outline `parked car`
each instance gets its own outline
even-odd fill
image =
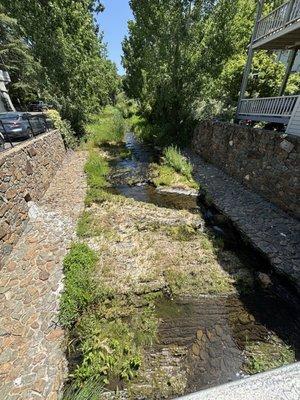
[[[49,104],[45,103],[42,101],[36,101],[31,103],[30,103],[28,107],[29,111],[36,112],[40,112],[47,111],[49,109],[53,108],[53,106]]]
[[[45,118],[41,115],[32,115],[28,113],[22,112],[7,112],[5,113],[0,113],[0,131],[5,138],[5,140],[9,140],[9,139],[13,141],[19,139],[27,139],[37,135],[46,131],[47,129],[46,122]]]

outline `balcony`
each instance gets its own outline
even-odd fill
[[[253,49],[267,49],[271,50],[292,48],[300,46],[300,0],[290,0],[285,3],[263,18],[259,20],[253,44]]]
[[[244,99],[241,100],[240,105],[238,116],[239,119],[256,121],[275,122],[286,124],[288,124],[295,108],[298,100],[300,99],[300,95],[296,95],[294,96],[290,96],[270,97],[266,98]]]

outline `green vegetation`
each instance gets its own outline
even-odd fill
[[[164,151],[164,155],[163,160],[164,160],[164,164],[171,167],[177,172],[181,174],[187,178],[188,180],[192,180],[192,166],[182,154],[178,148],[173,146],[169,146],[171,147],[167,147]]]
[[[72,129],[70,124],[69,121],[65,120],[62,119],[58,111],[54,110],[48,110],[47,114],[53,122],[55,128],[59,130],[60,134],[61,132],[66,147],[73,149],[75,149],[78,144],[78,142],[76,138],[75,133]]]
[[[192,166],[186,158],[182,154],[178,148],[173,146],[169,146],[164,150],[164,154],[162,160],[162,164],[158,165],[153,163],[151,170],[151,179],[155,186],[163,186],[174,187],[191,188],[198,189],[199,185],[195,182],[192,176]]]
[[[108,156],[101,150],[106,146],[114,148],[116,147],[120,157],[124,157],[124,149],[122,143],[125,130],[125,123],[121,113],[118,109],[110,106],[107,106],[101,114],[90,117],[90,121],[85,127],[87,134],[81,148],[88,150],[89,154],[85,167],[85,171],[87,175],[88,189],[85,201],[86,205],[89,206],[93,203],[103,201],[109,197],[109,193],[104,189],[110,186],[107,180],[107,176],[110,170],[108,162]]]
[[[96,387],[116,381],[129,380],[133,378],[138,370],[142,361],[142,350],[144,346],[152,344],[156,336],[157,320],[154,314],[154,309],[151,303],[147,306],[140,310],[133,307],[128,299],[115,296],[112,288],[101,285],[95,277],[95,266],[98,259],[94,251],[84,244],[73,244],[69,254],[64,259],[65,283],[65,288],[61,297],[60,308],[60,321],[63,327],[69,329],[70,342],[76,344],[71,351],[75,353],[80,351],[81,361],[71,373],[71,383],[65,395],[66,400],[72,395],[79,399],[94,394]]]
[[[71,383],[67,388],[64,393],[63,400],[99,400],[100,397],[99,397],[102,393],[102,384],[100,379],[92,379],[85,382],[84,386],[78,386],[76,382]]]
[[[86,124],[85,129],[87,133],[87,140],[89,147],[99,147],[106,143],[117,143],[122,141],[124,136],[125,128],[125,122],[121,112],[116,108],[111,106],[107,106],[99,115],[94,115],[90,118],[90,122]]]
[[[89,153],[88,159],[85,165],[85,171],[87,175],[88,188],[87,193],[85,200],[85,205],[89,206],[94,202],[102,202],[108,195],[105,189],[109,186],[109,184],[106,178],[109,172],[109,168],[108,163],[99,152],[99,150],[91,149]]]
[[[161,0],[131,0],[130,3],[135,20],[129,22],[129,33],[123,44],[123,62],[126,72],[124,87],[128,96],[137,100],[139,104],[139,114],[145,119],[138,127],[143,137],[159,143],[181,143],[190,138],[197,121],[206,118],[216,117],[232,121],[234,116],[244,67],[246,62],[247,48],[251,38],[255,16],[257,0],[224,0],[218,1],[204,0]],[[252,72],[247,90],[249,96],[277,96],[284,73],[284,64],[278,62],[275,54],[262,50],[255,52]],[[290,94],[300,92],[300,73],[291,76],[286,92]],[[265,10],[271,11],[277,6],[278,2],[267,0]]]
[[[92,214],[90,211],[84,211],[79,220],[77,226],[77,235],[80,237],[86,237],[97,236],[99,235],[101,231],[96,228],[98,227],[92,228],[93,221],[94,222]]]
[[[252,374],[266,371],[275,368],[290,364],[296,361],[295,356],[295,351],[275,336],[274,336],[266,342],[256,342],[247,344],[245,351],[248,361],[247,361],[245,369],[247,373]]]
[[[95,15],[103,11],[103,5],[97,0],[83,0],[79,1],[61,0],[44,1],[36,0],[27,1],[21,0],[1,0],[2,13],[0,19],[2,19],[1,40],[5,36],[5,48],[1,49],[2,60],[12,77],[11,93],[13,102],[17,105],[24,107],[29,101],[42,99],[55,105],[61,112],[62,118],[70,121],[72,127],[77,133],[81,133],[89,115],[99,112],[105,105],[113,102],[121,82],[117,74],[116,67],[107,57],[106,47],[103,42],[102,33],[96,22]]]
[[[92,278],[92,273],[95,267],[97,260],[97,255],[84,244],[73,244],[69,254],[64,258],[64,267],[65,279],[64,283],[65,287],[60,304],[60,322],[64,328],[71,328],[81,314],[88,306],[94,302],[97,296],[95,284]]]
[[[94,379],[100,376],[103,384],[107,384],[111,382],[128,381],[134,377],[139,369],[143,358],[142,351],[143,347],[152,343],[156,336],[157,322],[154,313],[153,308],[147,307],[140,311],[134,308],[125,300],[122,302],[115,298],[108,301],[83,316],[76,326],[76,335],[80,341],[80,350],[82,354],[82,363],[73,371],[72,376],[79,385],[87,380]],[[125,318],[121,315],[125,312],[121,307],[127,307]]]

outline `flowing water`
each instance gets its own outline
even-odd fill
[[[296,358],[300,359],[300,326],[298,300],[279,280],[274,279],[272,285],[263,285],[258,278],[258,271],[266,271],[265,261],[252,249],[243,255],[243,249],[236,246],[235,251],[249,266],[255,279],[251,291],[246,293],[241,288],[239,293],[225,296],[221,295],[177,298],[173,299],[168,298],[157,301],[157,314],[160,319],[158,341],[148,356],[149,371],[158,359],[164,359],[165,367],[181,370],[186,380],[186,393],[241,378],[245,375],[243,367],[245,362],[245,349],[249,343],[274,341],[274,335],[295,350]],[[157,191],[148,181],[147,172],[150,163],[158,160],[158,154],[137,140],[132,133],[126,136],[126,145],[131,153],[131,157],[112,163],[113,171],[111,177],[114,192],[144,202],[152,203],[160,207],[189,210],[193,213],[203,211],[204,206],[199,204],[196,197],[172,193],[168,194]],[[216,231],[226,235],[226,229],[213,226]]]

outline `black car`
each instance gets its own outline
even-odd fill
[[[29,111],[36,112],[40,112],[47,111],[47,110],[52,108],[53,106],[49,104],[45,103],[42,101],[37,101],[30,103],[29,106],[28,105]]]
[[[9,140],[13,141],[19,139],[27,139],[31,137],[35,136],[46,131],[47,129],[45,118],[41,115],[33,115],[28,113],[22,112],[8,112],[4,113],[0,113],[0,131],[6,139],[4,140]]]

